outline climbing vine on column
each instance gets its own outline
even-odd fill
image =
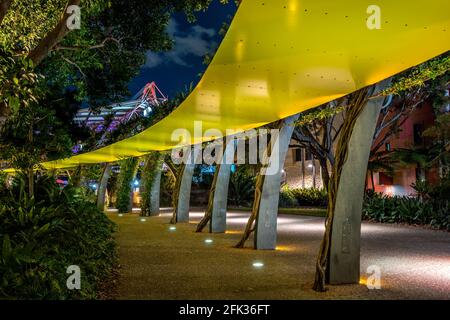
[[[341,131],[336,149],[335,163],[332,169],[332,173],[329,181],[328,192],[328,202],[327,213],[325,223],[325,232],[319,251],[319,255],[316,264],[316,274],[313,289],[320,292],[327,291],[325,286],[329,265],[329,261],[331,238],[331,233],[336,204],[336,198],[342,170],[347,159],[349,142],[357,119],[366,104],[368,96],[368,88],[364,88],[354,93],[350,104],[350,108],[347,109],[343,125]]]
[[[129,212],[130,204],[131,203],[132,181],[136,173],[138,161],[137,158],[130,158],[119,161],[120,168],[120,172],[117,181],[117,192],[116,207],[120,213],[125,213]]]
[[[215,168],[215,172],[214,175],[209,194],[208,203],[206,211],[204,216],[197,226],[196,232],[201,232],[211,219],[212,218],[212,214],[214,207],[214,196],[217,182],[220,169],[221,165],[217,164]]]
[[[183,174],[186,167],[186,165],[183,161],[183,163],[179,165],[176,176],[175,188],[174,188],[172,197],[173,209],[173,215],[171,220],[170,223],[175,224],[177,221],[177,216],[178,204],[179,196],[181,185]]]
[[[243,234],[239,242],[235,246],[235,248],[243,248],[247,240],[250,236],[255,230],[256,226],[256,221],[258,218],[261,201],[261,198],[263,190],[265,175],[261,174],[261,170],[259,170],[255,185],[254,200],[253,202],[252,211]],[[268,138],[265,156],[264,155],[266,165],[270,162],[266,161],[270,158],[272,145],[271,141],[272,137],[269,136]],[[282,121],[278,121],[274,124],[274,128],[280,129],[284,122]]]
[[[260,203],[265,177],[266,176],[259,173],[256,180],[255,187],[254,200],[252,208],[252,212],[247,223],[244,233],[241,238],[239,242],[234,246],[237,248],[243,248],[245,243],[250,236],[255,230],[255,222],[257,218],[259,213]]]
[[[141,182],[140,186],[141,194],[141,216],[150,216],[151,212],[151,197],[152,187],[157,174],[159,173],[162,165],[163,160],[162,155],[158,152],[152,152],[145,157],[145,162],[141,177]]]

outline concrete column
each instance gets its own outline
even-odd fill
[[[158,164],[158,168],[156,170],[154,179],[152,185],[150,195],[150,216],[158,216],[160,213],[160,189],[161,181],[162,167],[162,163]]]
[[[209,226],[210,232],[215,233],[224,233],[226,230],[226,218],[227,206],[228,192],[229,182],[231,170],[231,166],[233,162],[235,150],[235,138],[229,140],[226,146],[219,170],[216,183],[213,202],[213,209]]]
[[[105,203],[107,187],[107,184],[110,177],[112,165],[111,163],[107,163],[105,167],[101,178],[99,184],[97,194],[97,208],[102,211],[106,210],[105,209]]]
[[[193,161],[194,156],[195,152],[191,151],[183,172],[182,174],[179,195],[178,195],[177,218],[177,222],[189,222],[190,197],[191,191],[192,179],[194,171],[195,165],[195,161]],[[200,154],[196,156],[201,156],[201,154]]]
[[[298,119],[299,114],[288,117],[285,119],[277,137],[271,137],[276,139],[275,142],[276,147],[272,149],[272,153],[270,156],[270,163],[277,166],[277,172],[265,176],[263,186],[258,216],[256,223],[255,235],[254,240],[256,249],[276,249],[277,229],[277,220],[281,178],[281,172],[283,168],[286,155],[294,128],[294,122]]]
[[[340,284],[359,283],[360,275],[360,246],[361,220],[364,191],[367,168],[371,145],[379,114],[381,110],[384,99],[384,97],[369,100],[356,121],[348,146],[348,158],[343,166],[336,197],[336,203],[331,235],[330,254],[328,261],[329,267],[328,282],[331,284]],[[386,88],[389,84],[391,80],[387,80],[380,83],[376,86],[374,94]]]

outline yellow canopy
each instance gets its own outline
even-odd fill
[[[165,150],[173,148],[179,141],[171,141],[171,133],[178,128],[184,128],[193,133],[194,121],[202,121],[203,130],[214,128],[221,130],[225,136],[225,129],[245,130],[258,127],[317,106],[345,95],[365,86],[373,84],[447,51],[450,43],[450,2],[446,0],[282,0],[243,0],[228,31],[213,60],[197,86],[184,102],[168,117],[137,135],[97,150],[62,160],[44,163],[45,168],[62,168],[85,164],[115,161],[123,157],[140,156],[152,150]],[[194,144],[202,141],[201,137],[193,138],[186,143]],[[377,26],[377,12],[380,8],[380,29],[372,28]],[[379,8],[368,7],[375,3]]]

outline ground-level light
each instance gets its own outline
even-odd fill
[[[213,243],[213,240],[212,239],[206,239],[203,241],[207,244],[209,244]]]
[[[251,265],[253,265],[253,267],[258,268],[262,268],[264,265],[264,263],[260,262],[255,262]]]

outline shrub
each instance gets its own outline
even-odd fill
[[[391,197],[377,193],[373,193],[365,197],[363,209],[363,218],[380,222],[397,223],[404,223],[425,225],[429,225],[435,228],[450,230],[450,209],[448,200],[438,199],[430,199],[425,201],[418,198],[414,198],[402,196],[397,196]]]
[[[285,185],[281,188],[279,199],[279,207],[283,208],[287,208],[296,207],[298,204],[298,202],[295,195],[294,190],[289,188],[289,186]]]
[[[8,198],[0,198],[0,275],[0,298],[13,299],[91,299],[96,297],[98,283],[110,275],[116,260],[116,246],[112,236],[115,226],[94,204],[85,200],[79,189],[70,187],[60,190],[56,183],[51,184],[51,179],[42,179],[39,186],[47,191],[36,192],[36,199],[29,197],[24,191],[24,182],[15,185]],[[81,270],[81,290],[70,290],[66,288],[67,268],[71,265],[78,265]]]
[[[306,206],[323,207],[327,207],[327,193],[325,189],[311,188],[299,188],[291,190],[296,199],[299,206]]]
[[[240,206],[242,207],[251,205],[254,197],[255,187],[255,176],[250,174],[250,173],[245,166],[241,166],[243,167],[238,167],[237,171],[231,174],[230,178],[229,187],[229,200],[231,205]]]

